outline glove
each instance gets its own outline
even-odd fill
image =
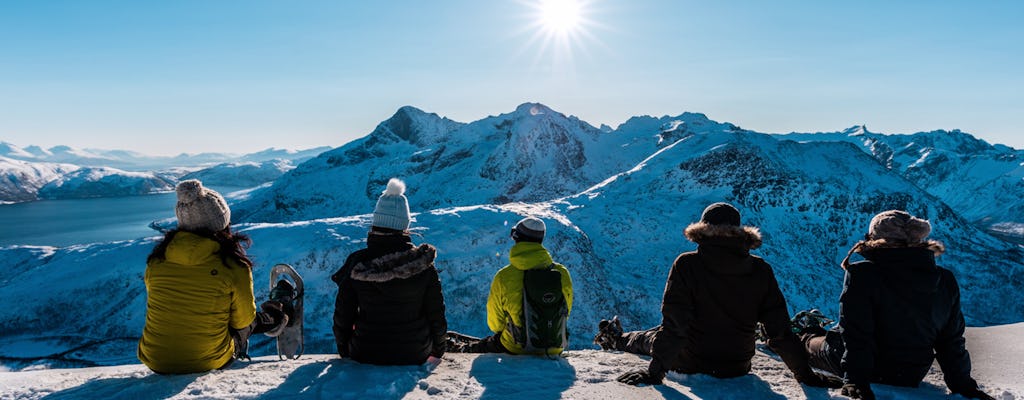
[[[954,394],[959,394],[959,395],[969,399],[991,400],[995,400],[993,397],[981,391],[977,388],[972,389],[964,390],[958,392],[954,392]]]
[[[842,386],[842,395],[855,399],[868,400],[875,400],[875,396],[869,384],[859,384],[847,383]]]
[[[646,370],[635,370],[637,371],[628,372],[622,375],[617,378],[618,381],[629,385],[638,385],[642,384],[651,385],[661,385],[663,380],[663,375],[652,375]]]
[[[796,378],[801,383],[812,387],[829,388],[840,388],[844,386],[842,379],[835,377],[815,372],[810,372],[812,373]]]

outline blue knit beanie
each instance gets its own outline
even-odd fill
[[[388,182],[385,190],[378,200],[374,212],[372,226],[392,229],[402,231],[407,231],[410,226],[410,215],[407,198],[404,196],[405,186],[404,182],[396,178],[391,178]]]

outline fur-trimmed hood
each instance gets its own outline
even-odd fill
[[[374,282],[386,282],[392,280],[409,278],[434,266],[433,262],[436,256],[436,248],[428,244],[424,244],[408,250],[386,254],[377,258],[360,262],[352,267],[351,278],[359,281]]]
[[[936,257],[942,255],[945,251],[945,246],[939,241],[929,239],[920,243],[910,244],[902,241],[883,238],[878,239],[863,240],[855,244],[850,250],[840,265],[846,270],[850,264],[849,258],[855,253],[862,254],[869,253],[875,250],[884,249],[911,248],[926,249],[931,251]]]
[[[857,253],[876,249],[889,248],[925,248],[931,250],[934,254],[936,256],[942,255],[945,251],[945,247],[941,242],[934,240],[927,240],[921,243],[913,244],[908,245],[908,244],[883,238],[879,239],[863,241]]]
[[[761,246],[762,242],[762,237],[758,228],[749,226],[718,225],[714,225],[703,222],[697,222],[691,224],[685,228],[684,234],[687,239],[699,245],[711,241],[720,243],[734,241],[742,248],[752,250]]]

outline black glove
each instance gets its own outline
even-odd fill
[[[840,388],[844,386],[843,380],[839,378],[815,372],[811,372],[808,374],[797,377],[798,381],[803,384],[814,387],[827,388]]]
[[[859,384],[847,383],[842,386],[842,395],[855,399],[868,400],[875,400],[875,396],[869,384]]]
[[[977,388],[972,389],[964,390],[958,392],[954,392],[954,394],[959,394],[959,395],[969,399],[991,400],[995,400],[993,397],[981,391]]]
[[[645,384],[648,385],[661,385],[663,380],[663,375],[659,374],[655,375],[650,374],[647,370],[635,370],[637,371],[628,372],[622,375],[617,378],[618,381],[626,384],[633,385]]]

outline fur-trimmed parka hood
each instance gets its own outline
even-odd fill
[[[905,248],[930,250],[936,257],[942,255],[945,251],[945,247],[941,242],[934,240],[926,240],[920,243],[908,244],[902,241],[880,238],[881,239],[863,240],[855,244],[844,259],[841,264],[844,269],[848,268],[850,264],[849,259],[855,253],[866,255],[874,251],[882,249],[896,249]]]
[[[684,230],[684,234],[687,239],[699,245],[710,242],[721,243],[733,242],[740,247],[747,250],[752,250],[761,246],[762,242],[762,237],[758,228],[749,226],[718,225],[714,225],[703,222],[697,222],[691,224]]]
[[[386,254],[377,258],[360,262],[352,267],[351,278],[359,281],[374,282],[386,282],[392,280],[409,278],[429,268],[433,268],[436,255],[436,248],[428,244],[422,244],[417,247],[408,250]]]

